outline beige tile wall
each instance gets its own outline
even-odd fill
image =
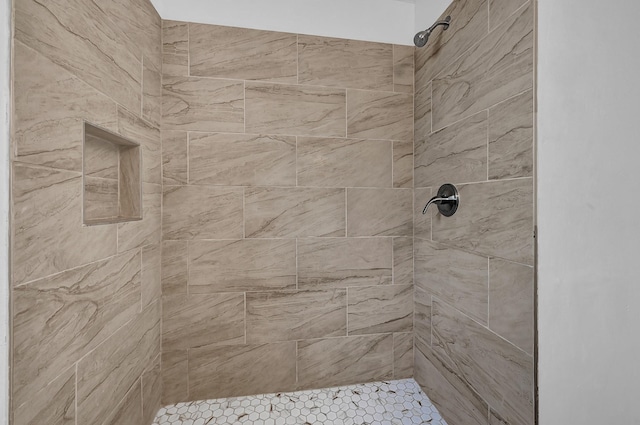
[[[162,164],[163,200],[162,290],[163,294],[163,402],[169,402],[311,388],[413,376],[413,47],[187,23],[164,21],[163,26]]]
[[[533,144],[534,100],[533,83],[534,1],[454,0],[443,16],[451,15],[453,20],[449,30],[435,32],[426,48],[416,50],[415,97],[415,206],[414,210],[415,262],[415,377],[449,423],[464,425],[503,423],[515,425],[532,425],[534,421],[534,333]],[[424,217],[421,212],[426,202],[442,183],[455,183],[460,191],[461,203],[458,212],[449,219],[433,212]]]
[[[15,2],[15,32],[13,60],[14,101],[12,135],[12,300],[13,306],[12,425],[61,424],[150,424],[159,406],[161,391],[160,359],[161,281],[161,144],[159,126],[161,118],[161,20],[148,0],[123,0],[103,2],[79,0],[48,2],[21,0]],[[144,193],[142,222],[88,226],[82,225],[83,158],[82,129],[84,120],[116,132],[142,145]]]

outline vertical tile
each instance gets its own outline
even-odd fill
[[[413,333],[397,333],[393,335],[394,367],[393,379],[408,379],[413,377],[414,343]]]
[[[379,43],[324,37],[300,35],[298,48],[299,72],[299,83],[306,84],[353,88],[385,90],[389,91],[393,90],[393,54],[392,45]]]
[[[189,252],[189,294],[201,293],[229,292],[289,289],[296,289],[296,242],[292,239],[277,239],[260,240],[243,239],[227,241],[195,241],[190,243]]]
[[[162,104],[164,129],[172,130],[217,131],[240,132],[244,131],[244,100],[243,83],[238,81],[195,77],[182,77],[164,76],[163,81]]]
[[[141,287],[142,308],[145,308],[161,298],[162,294],[161,269],[161,244],[148,245],[142,248],[142,264]]]
[[[534,106],[533,99],[533,91],[531,90],[497,105],[489,110],[489,179],[496,179],[527,177],[531,177],[533,173],[533,123],[534,119],[533,110]]]
[[[188,268],[188,241],[162,241],[162,255],[161,262],[162,268],[161,272],[162,286],[162,292],[163,296],[182,294],[187,294]]]
[[[300,289],[319,289],[342,288],[357,286],[384,285],[392,283],[392,241],[388,238],[327,238],[325,239],[299,239],[297,263],[298,267],[298,285]]]
[[[142,201],[143,195],[142,178],[143,170],[140,169],[141,157],[142,153],[140,147],[130,147],[119,150],[119,168],[118,172],[119,180],[119,216],[133,220],[142,218],[143,208]]]
[[[345,236],[345,200],[344,189],[302,188],[276,188],[260,187],[260,188],[245,188],[245,236],[253,238],[266,238],[316,236],[328,237],[333,236]]]
[[[162,91],[161,74],[146,56],[143,59],[143,81],[142,104],[142,114],[143,118],[149,121],[159,128],[162,117]]]
[[[189,32],[190,74],[196,76],[223,78],[230,78],[244,80],[266,80],[287,83],[297,83],[297,34],[241,28],[189,23]]]
[[[106,416],[100,423],[103,425],[135,425],[143,423],[141,384],[140,378],[136,383],[132,386],[124,397]]]
[[[336,89],[320,87],[247,82],[245,90],[246,98],[246,131],[251,133],[340,137],[345,137],[345,122],[346,94],[344,89]]]
[[[527,2],[527,0],[489,0],[489,14],[490,30],[492,31]]]
[[[489,322],[490,329],[531,355],[533,355],[534,341],[534,268],[497,259],[490,259]]]
[[[53,380],[49,383],[43,383],[40,390],[34,393],[29,394],[28,399],[22,404],[18,404],[17,400],[13,399],[13,423],[21,425],[38,425],[44,423],[54,425],[75,425],[76,421],[75,398],[75,384],[76,380],[75,367],[72,367]]]
[[[487,325],[488,317],[488,305],[489,286],[488,258],[444,246],[440,244],[424,240],[417,240],[415,249],[416,286],[427,291],[483,324]]]
[[[146,245],[159,243],[161,239],[160,227],[161,221],[161,212],[162,194],[160,185],[155,184],[143,183],[142,208],[142,220],[118,224],[118,250],[121,252],[131,249],[140,248]]]
[[[223,347],[209,347],[190,350],[189,357],[189,397],[194,400],[291,391],[296,384],[296,341],[256,345],[246,345]]]
[[[162,404],[166,405],[181,402],[189,401],[188,380],[188,350],[176,351],[170,351],[162,350]]]
[[[189,57],[188,47],[189,39],[188,23],[168,20],[162,20],[162,71],[164,76],[189,76],[189,71],[188,67]]]
[[[347,189],[347,236],[413,236],[413,218],[411,212],[413,202],[411,189]]]
[[[432,96],[431,83],[423,83],[416,79],[416,88],[414,104],[414,153],[418,151],[423,143],[424,145],[428,137],[432,131]],[[414,165],[415,169],[421,165],[416,156],[414,159]]]
[[[414,282],[414,257],[413,253],[414,249],[414,242],[413,238],[407,237],[397,237],[393,239],[393,283],[399,285],[412,285]]]
[[[173,351],[212,345],[227,345],[244,343],[245,335],[245,308],[244,293],[224,293],[220,294],[163,296],[162,327],[162,346],[164,351]]]
[[[376,334],[392,332],[411,332],[413,328],[413,285],[383,285],[385,286],[349,288],[347,293],[348,309],[348,335]]]
[[[250,292],[246,293],[247,306],[246,317],[246,329],[247,343],[256,344],[277,341],[298,340],[346,335],[347,325],[347,316],[346,289],[335,289],[320,291],[294,291]]]
[[[413,141],[412,125],[413,121],[413,96],[408,94],[384,92],[353,90],[348,90],[347,97],[347,137],[357,137],[361,138],[394,140]]]
[[[188,183],[188,133],[185,131],[162,131],[162,162],[163,184],[168,185],[182,185]]]
[[[163,203],[163,221],[162,226],[164,239],[210,239],[241,238],[243,234],[243,188],[200,186],[164,186]]]
[[[414,237],[429,240],[432,238],[432,218],[436,213],[437,209],[432,205],[425,215],[423,212],[424,208],[434,194],[432,188],[416,188],[414,191]]]
[[[149,367],[147,369],[142,376],[142,402],[143,424],[151,424],[161,406],[162,386],[161,356],[158,355],[154,363]]]
[[[93,220],[116,219],[119,214],[118,203],[119,199],[118,190],[118,180],[90,177],[86,176],[84,180],[84,185],[83,198],[84,202],[83,213],[83,219],[86,224]]]
[[[417,285],[414,289],[414,332],[416,339],[420,339],[425,344],[431,346],[431,322],[432,296],[428,292],[421,289]]]
[[[392,142],[354,139],[310,138],[298,137],[297,152],[297,169],[298,185],[303,186],[330,187],[392,187],[392,168],[395,176],[396,152],[394,149],[394,161],[392,165]],[[400,174],[402,174],[402,163],[407,161],[402,158],[398,158],[400,164]],[[406,182],[406,176],[400,178]]]
[[[142,181],[147,183],[162,184],[162,159],[160,130],[155,126],[133,114],[119,107],[118,110],[118,131],[122,136],[140,144],[142,152]]]
[[[296,186],[296,141],[294,137],[286,136],[268,136],[244,134],[204,133],[199,134],[191,133],[189,139],[189,180],[191,184],[229,185],[242,186],[262,185],[267,186]]]
[[[363,383],[392,378],[393,370],[393,337],[390,333],[385,335],[372,335],[300,341],[298,343],[297,363],[298,367],[298,385],[303,388],[324,388],[341,385],[357,381]]]
[[[394,62],[393,69],[394,92],[414,93],[414,54],[415,48],[412,46],[393,45],[393,58]]]
[[[411,142],[401,142],[393,141],[393,187],[398,188],[413,188],[414,184],[414,144]]]

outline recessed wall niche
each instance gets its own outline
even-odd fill
[[[142,220],[141,197],[141,164],[140,145],[117,134],[85,122],[84,127],[83,162],[83,177],[84,187],[83,210],[84,224],[93,225]]]

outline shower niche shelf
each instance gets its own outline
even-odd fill
[[[99,225],[142,220],[141,153],[139,144],[110,131],[85,122],[83,140],[83,220],[85,225]]]

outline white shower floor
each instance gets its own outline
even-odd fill
[[[428,398],[413,379],[371,383],[317,390],[251,396],[181,403],[160,408],[153,425],[203,425],[226,424],[281,425],[308,424],[353,425],[417,425],[421,424],[442,425],[446,424]]]

